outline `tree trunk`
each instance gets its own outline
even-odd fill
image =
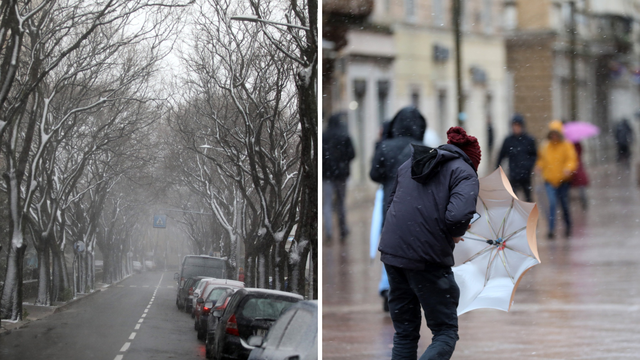
[[[255,258],[254,254],[246,253],[245,258],[245,287],[255,287]]]
[[[65,285],[63,265],[64,259],[55,241],[54,241],[51,247],[51,255],[53,272],[52,276],[51,299],[52,302],[61,301],[61,295],[63,294],[66,287]]]
[[[51,294],[50,290],[51,280],[50,254],[49,237],[47,236],[39,236],[40,238],[38,242],[39,246],[37,247],[38,265],[38,288],[37,297],[35,301],[35,305],[42,305],[47,306],[51,305]]]
[[[21,247],[15,247],[13,240],[8,252],[7,263],[7,270],[2,294],[2,298],[0,310],[0,317],[3,319],[10,319],[16,321],[20,321],[22,317],[23,275],[22,277],[24,254],[27,248],[23,241]]]

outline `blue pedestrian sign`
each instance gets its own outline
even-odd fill
[[[153,227],[156,228],[166,228],[166,215],[154,215]]]

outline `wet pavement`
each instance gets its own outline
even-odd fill
[[[554,240],[546,239],[547,221],[542,217],[538,223],[538,247],[542,263],[525,274],[519,286],[510,312],[486,309],[474,310],[459,317],[459,340],[452,360],[511,359],[640,359],[640,203],[640,189],[637,185],[636,176],[612,164],[590,169],[589,207],[585,212],[581,209],[576,193],[572,193],[573,237],[566,239],[560,226]],[[351,186],[348,200],[351,235],[343,245],[336,241],[323,246],[323,359],[390,359],[393,330],[390,316],[382,311],[382,301],[377,291],[381,268],[379,260],[369,260],[369,227],[375,188],[359,188]],[[430,332],[423,320],[419,350],[420,355],[430,343]]]

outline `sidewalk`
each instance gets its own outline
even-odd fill
[[[453,360],[549,359],[609,359],[638,358],[640,347],[636,340],[640,335],[640,285],[637,275],[640,264],[640,192],[634,171],[625,171],[612,164],[588,169],[592,181],[589,190],[589,210],[583,211],[575,198],[572,205],[573,235],[569,240],[560,235],[554,240],[546,240],[547,221],[541,215],[537,229],[539,251],[542,263],[529,271],[522,279],[515,296],[515,301],[510,312],[485,309],[476,310],[460,316],[460,338]],[[351,188],[348,201],[348,218],[352,232],[345,244],[335,243],[323,247],[323,359],[389,359],[394,330],[389,315],[382,311],[382,301],[376,290],[382,265],[378,259],[369,260],[369,229],[374,193]],[[430,342],[430,332],[423,322],[419,351],[423,352]]]
[[[41,319],[58,312],[63,311],[72,304],[94,295],[112,286],[116,285],[129,277],[130,275],[117,282],[110,284],[96,283],[96,288],[93,292],[85,294],[77,294],[75,298],[66,302],[56,302],[49,306],[33,305],[35,298],[26,300],[23,304],[23,310],[28,315],[20,321],[16,322],[8,320],[0,320],[0,336],[11,333],[11,331],[19,329],[26,326],[30,323]]]

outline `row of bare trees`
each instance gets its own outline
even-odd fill
[[[196,6],[189,50],[182,58],[186,73],[173,97],[169,123],[177,137],[177,145],[172,154],[172,162],[177,170],[174,175],[176,184],[185,185],[199,200],[198,205],[212,214],[218,224],[207,228],[212,232],[215,249],[230,260],[232,268],[237,269],[237,258],[244,258],[245,280],[249,286],[269,287],[317,297],[317,263],[307,264],[307,258],[317,259],[317,157],[315,149],[317,136],[317,108],[315,95],[317,59],[315,15],[317,1],[252,1],[210,0],[201,2]],[[248,14],[282,23],[271,28],[268,23],[249,24],[231,20],[233,15]],[[190,224],[187,233],[197,230]]]
[[[156,75],[158,62],[166,55],[177,17],[174,10],[186,6],[176,1],[152,2],[143,0],[53,1],[8,0],[0,2],[0,149],[4,183],[0,187],[7,195],[9,239],[5,242],[7,257],[5,276],[0,301],[0,317],[18,320],[22,317],[22,286],[23,256],[28,245],[32,243],[38,254],[38,285],[37,304],[48,305],[59,299],[64,291],[73,287],[65,254],[75,241],[83,241],[87,248],[77,260],[80,276],[74,288],[82,293],[94,285],[93,257],[96,247],[100,247],[105,257],[105,278],[122,276],[118,258],[127,249],[124,240],[136,221],[126,209],[138,204],[128,194],[131,186],[140,180],[139,169],[147,163],[150,155],[144,131],[160,116],[151,81]]]
[[[130,255],[159,246],[142,241],[143,226],[152,209],[171,205],[185,211],[177,219],[195,253],[218,252],[229,259],[232,274],[244,265],[247,285],[276,288],[317,296],[317,262],[307,263],[307,258],[317,259],[317,23],[317,1],[277,0],[207,0],[196,3],[178,0],[18,1],[0,1],[0,167],[4,180],[0,186],[8,221],[5,239],[0,239],[6,258],[0,303],[0,318],[19,320],[22,315],[24,255],[28,245],[37,250],[38,282],[37,304],[48,305],[64,298],[69,291],[86,293],[95,287],[95,257],[98,250],[103,258],[103,281],[110,284],[131,272]],[[179,40],[189,48],[182,52],[179,75],[169,93],[162,85],[166,79],[159,66],[176,44],[177,27],[187,24],[190,33]],[[231,21],[231,16],[246,13],[292,25],[269,28],[263,23],[253,24]],[[73,252],[74,245],[81,243],[86,250]]]

